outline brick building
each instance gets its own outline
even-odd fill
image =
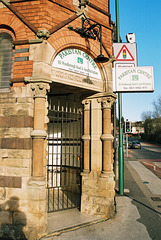
[[[75,207],[88,214],[109,217],[113,216],[114,210],[115,183],[114,179],[113,166],[114,151],[113,146],[113,128],[114,108],[116,97],[112,89],[112,42],[113,26],[110,21],[109,0],[89,0],[0,0],[0,150],[0,212],[1,226],[0,237],[15,233],[23,239],[37,239],[47,233],[47,213]],[[102,63],[95,63],[101,52],[109,61]]]

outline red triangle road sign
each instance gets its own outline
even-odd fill
[[[116,57],[116,60],[119,61],[134,61],[134,58],[130,52],[126,45],[123,45],[118,54]]]

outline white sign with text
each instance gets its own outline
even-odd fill
[[[97,65],[91,57],[86,53],[78,49],[65,49],[57,55],[53,62],[52,66],[57,68],[62,69],[80,74],[91,77],[101,80],[101,75],[99,69]]]
[[[154,90],[154,82],[153,71],[153,67],[141,67],[127,68],[123,67],[125,68],[115,68],[114,71],[114,76],[116,80],[115,84],[115,88],[114,91],[117,92],[153,92]]]

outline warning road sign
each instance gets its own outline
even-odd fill
[[[113,43],[114,55],[116,59],[116,61],[114,63],[114,67],[120,68],[121,67],[137,67],[137,60],[136,47],[136,43]]]
[[[134,61],[134,58],[129,50],[125,44],[124,44],[120,50],[117,56],[116,55],[116,60],[119,61]]]

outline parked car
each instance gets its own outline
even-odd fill
[[[132,141],[131,148],[134,149],[141,149],[141,143],[139,141],[135,140],[136,141]]]

